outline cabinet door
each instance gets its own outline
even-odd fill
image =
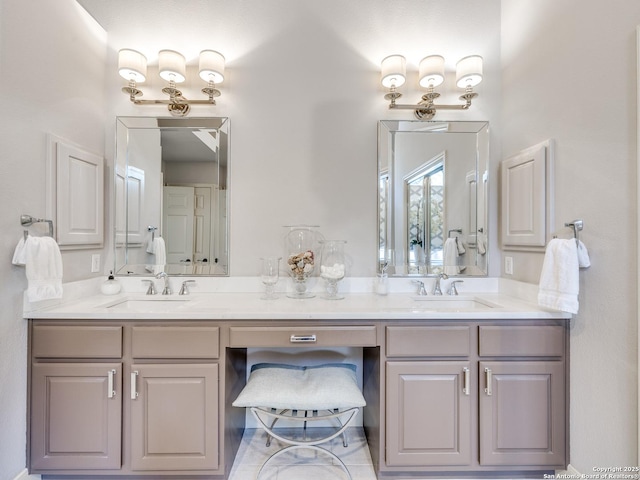
[[[390,466],[413,466],[468,465],[471,459],[471,388],[468,362],[424,361],[422,362],[387,362],[386,427],[386,463]]]
[[[131,380],[131,424],[132,470],[210,470],[218,468],[218,364],[165,364],[138,364],[132,365]]]
[[[120,363],[34,363],[32,367],[31,418],[31,467],[33,471],[69,469],[119,469],[121,465],[121,446],[122,368]]]
[[[480,398],[480,461],[482,465],[508,465],[561,466],[565,465],[565,414],[564,363],[555,361],[508,362],[480,362],[481,387]]]

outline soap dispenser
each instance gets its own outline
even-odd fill
[[[121,289],[121,284],[114,277],[111,270],[107,280],[102,284],[101,289],[102,293],[106,295],[114,295],[119,293]]]

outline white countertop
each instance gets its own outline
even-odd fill
[[[507,284],[506,292],[498,292],[496,287],[460,292],[459,296],[434,296],[418,297],[412,291],[402,292],[395,291],[385,296],[364,292],[345,293],[342,300],[326,300],[322,291],[315,292],[317,296],[307,299],[294,299],[287,297],[285,292],[278,292],[279,299],[263,300],[260,291],[235,292],[222,290],[205,292],[196,292],[183,296],[175,294],[167,296],[159,295],[148,296],[139,291],[128,291],[115,295],[95,294],[96,281],[92,280],[80,285],[72,285],[66,290],[78,290],[63,300],[26,306],[23,317],[31,319],[161,320],[374,320],[465,319],[571,319],[571,314],[543,308],[532,302],[530,298],[518,298],[517,294],[521,287]]]

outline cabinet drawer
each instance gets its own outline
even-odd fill
[[[219,358],[219,327],[183,327],[161,326],[132,327],[132,358],[182,358],[186,359],[203,358]]]
[[[32,355],[37,358],[122,358],[122,326],[61,326],[35,325],[32,331]]]
[[[560,326],[479,326],[479,352],[481,356],[562,356],[564,352],[564,328]]]
[[[302,327],[230,327],[230,347],[294,347],[317,346],[376,346],[376,326],[331,326],[315,327],[306,326]]]
[[[386,348],[388,357],[411,357],[416,356],[425,357],[434,356],[441,357],[468,356],[470,351],[470,326],[418,326],[414,327],[404,326],[387,326],[386,331]]]

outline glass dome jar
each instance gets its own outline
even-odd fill
[[[292,279],[294,284],[293,291],[286,295],[292,298],[311,298],[316,295],[308,291],[308,279],[314,275],[316,264],[319,260],[319,243],[322,237],[317,230],[319,226],[301,225],[293,225],[284,227],[288,229],[288,231],[284,238],[286,265],[285,269]]]
[[[320,268],[320,275],[326,282],[326,292],[325,299],[334,300],[342,299],[345,297],[338,294],[338,282],[342,280],[346,274],[346,264],[344,247],[347,241],[341,240],[327,240],[321,242],[322,246],[322,256]]]

